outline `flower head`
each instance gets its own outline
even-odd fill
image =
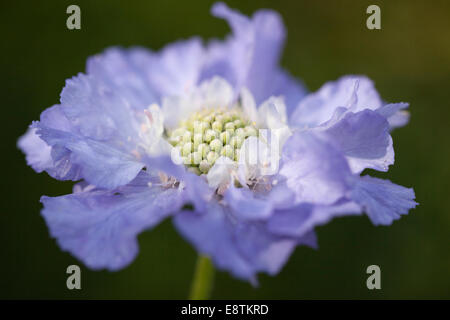
[[[388,225],[416,206],[413,190],[360,173],[367,168],[384,171],[395,162],[391,130],[408,122],[407,103],[386,104],[380,97],[371,80],[363,76],[347,76],[326,84],[316,92],[307,94],[302,84],[279,67],[278,63],[285,36],[284,26],[278,13],[267,10],[258,11],[250,19],[218,2],[212,9],[213,14],[228,21],[234,33],[224,41],[213,41],[205,46],[196,38],[172,44],[157,53],[140,48],[126,49],[112,48],[88,60],[86,72],[66,81],[59,104],[45,110],[18,143],[34,170],[47,173],[56,179],[77,181],[72,194],[56,197],[42,197],[43,215],[51,233],[62,249],[70,252],[92,269],[118,270],[130,264],[138,252],[137,235],[171,216],[178,231],[199,251],[211,257],[217,267],[230,272],[236,277],[254,282],[258,272],[277,274],[297,245],[316,246],[314,228],[339,216],[366,213],[375,225]]]

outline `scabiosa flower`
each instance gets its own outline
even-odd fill
[[[92,269],[118,270],[130,264],[138,253],[137,234],[155,226],[165,218],[172,217],[175,227],[200,253],[210,257],[217,268],[231,272],[236,277],[256,283],[257,272],[277,274],[298,244],[316,247],[314,228],[338,216],[366,214],[375,225],[388,225],[416,206],[413,190],[361,173],[368,168],[385,172],[395,160],[390,130],[408,123],[407,103],[384,103],[370,80],[363,76],[347,76],[326,84],[316,92],[308,94],[300,81],[294,79],[278,65],[285,36],[285,30],[280,15],[268,10],[259,10],[250,19],[219,2],[211,8],[214,15],[227,20],[233,32],[225,41],[211,41],[206,45],[196,38],[172,44],[158,52],[137,48],[128,49],[112,48],[88,60],[86,72],[66,81],[59,104],[46,109],[17,143],[25,154],[29,165],[37,172],[45,171],[56,179],[77,181],[72,194],[56,197],[42,196],[42,213],[51,233],[62,249],[70,252]]]

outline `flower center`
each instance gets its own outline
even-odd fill
[[[193,172],[197,174],[206,174],[220,156],[224,156],[229,158],[234,161],[238,161],[240,148],[245,139],[250,136],[258,136],[258,131],[255,124],[246,119],[242,111],[238,106],[234,108],[208,109],[203,109],[192,114],[188,119],[181,122],[179,127],[169,133],[169,142],[180,151],[184,164]]]

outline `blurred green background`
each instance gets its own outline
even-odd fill
[[[242,298],[258,299],[349,298],[354,299],[376,298],[450,298],[450,146],[449,142],[450,92],[450,1],[353,1],[226,1],[231,6],[249,15],[259,8],[271,8],[280,12],[289,31],[282,63],[292,74],[303,79],[309,90],[316,90],[325,82],[346,74],[365,74],[372,78],[383,98],[391,102],[407,101],[411,103],[411,123],[406,127],[393,132],[397,161],[388,174],[380,175],[400,184],[414,187],[420,207],[389,227],[374,227],[366,217],[350,217],[337,219],[317,229],[320,249],[298,248],[280,274],[275,277],[261,275],[259,289],[234,279],[226,273],[218,273],[212,297],[217,299]],[[24,157],[16,148],[16,141],[31,121],[39,118],[40,112],[58,101],[65,79],[85,70],[86,58],[112,45],[130,46],[139,44],[156,50],[172,41],[198,34],[205,39],[225,36],[229,31],[225,21],[213,18],[209,13],[212,1],[1,1],[0,10],[1,49],[0,53],[2,121],[1,185],[2,191],[0,222],[0,298],[98,298],[183,299],[187,296],[197,254],[177,233],[169,221],[140,236],[140,255],[128,268],[116,273],[90,271],[67,253],[61,251],[49,234],[40,213],[40,195],[61,195],[71,192],[71,183],[57,182],[44,173],[38,175],[26,165]],[[82,268],[82,290],[69,291],[66,287],[66,266],[78,263]],[[371,291],[366,288],[366,267],[372,264],[380,265],[382,273],[382,289]],[[374,3],[381,7],[382,30],[368,30],[365,25],[367,6]],[[81,8],[82,29],[70,31],[66,27],[66,9],[69,4],[78,4]]]

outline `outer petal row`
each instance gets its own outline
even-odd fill
[[[208,55],[202,78],[208,78],[214,75],[222,76],[234,86],[237,95],[242,87],[248,88],[254,96],[258,105],[271,96],[283,95],[289,111],[295,106],[306,93],[304,86],[281,69],[278,64],[284,44],[286,31],[279,13],[269,10],[259,10],[250,18],[230,9],[223,3],[217,3],[212,7],[212,12],[215,16],[226,19],[230,25],[233,33],[225,42],[212,42],[208,48]]]
[[[262,223],[246,223],[233,219],[232,211],[220,205],[211,205],[207,213],[191,211],[182,212],[174,217],[174,223],[178,230],[196,247],[198,251],[211,257],[218,268],[228,270],[236,277],[250,281],[257,285],[256,272],[266,272],[272,275],[278,273],[287,260],[297,244],[306,244],[315,247],[315,237],[312,232],[300,238],[284,237],[271,234]]]
[[[386,105],[382,100],[374,86],[374,82],[364,76],[352,76],[344,76],[337,80],[326,83],[316,92],[309,94],[302,99],[295,109],[290,120],[290,124],[295,127],[306,128],[312,128],[323,124],[332,119],[337,109],[342,107],[355,113],[367,109],[376,111],[388,120],[392,128],[398,127],[406,124],[408,120],[408,115],[403,109],[407,108],[408,104],[403,103],[399,104]]]
[[[153,227],[170,214],[180,209],[183,203],[182,189],[161,187],[157,178],[143,171],[136,179],[126,187],[113,190],[96,189],[95,187],[89,187],[73,194],[57,197],[41,197],[44,207],[42,214],[46,221],[52,237],[56,238],[61,248],[70,252],[92,269],[99,269],[118,270],[128,265],[135,257],[138,251],[137,236],[142,231]],[[156,184],[150,187],[149,183]]]

